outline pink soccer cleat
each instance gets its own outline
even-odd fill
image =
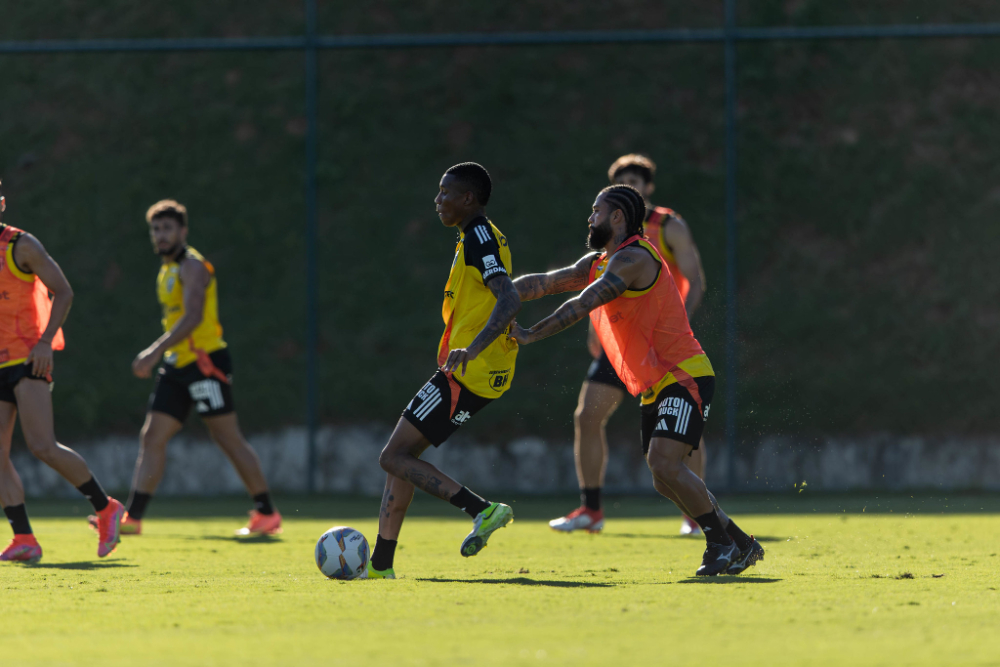
[[[0,561],[22,562],[31,563],[36,563],[42,558],[42,550],[33,534],[21,534],[15,536],[0,555]]]

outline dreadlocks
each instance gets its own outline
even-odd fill
[[[621,210],[625,216],[626,230],[629,236],[642,235],[644,223],[646,216],[646,208],[644,199],[637,189],[629,185],[618,184],[605,187],[600,193],[612,208]]]

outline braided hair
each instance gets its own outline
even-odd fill
[[[622,184],[617,184],[606,187],[600,192],[613,210],[618,209],[622,211],[625,217],[627,236],[639,235],[643,234],[646,215],[646,207],[644,198],[634,187]]]

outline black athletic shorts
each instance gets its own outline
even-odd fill
[[[587,373],[586,381],[603,384],[617,388],[624,392],[627,389],[624,383],[617,374],[605,352],[602,350],[601,355],[591,363]]]
[[[709,412],[714,392],[714,376],[694,378],[699,391],[701,402],[700,408],[687,389],[679,383],[674,383],[664,388],[653,403],[641,406],[641,435],[644,456],[648,451],[652,437],[662,437],[685,443],[697,450]]]
[[[480,397],[461,385],[457,379],[439,370],[420,390],[403,411],[402,416],[417,428],[434,446],[438,446],[446,440],[474,415],[495,399]]]
[[[227,381],[223,382],[220,378],[205,376],[194,362],[179,368],[165,364],[161,366],[157,374],[155,387],[150,399],[148,411],[163,412],[184,423],[193,405],[201,417],[211,417],[232,413],[234,409],[231,384],[232,380],[232,364],[228,350],[224,348],[208,354],[216,368],[225,374]]]
[[[42,380],[48,382],[51,390],[52,381],[49,377],[32,375],[32,364],[24,363],[20,363],[0,369],[0,401],[17,404],[14,392],[14,388],[22,379],[27,378]]]

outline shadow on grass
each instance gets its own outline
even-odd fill
[[[697,538],[687,535],[660,533],[602,533],[604,537],[616,538],[639,539],[652,539],[685,540],[694,542],[702,539],[699,535]],[[785,541],[787,538],[773,536],[767,536],[755,535],[754,537],[760,542],[778,542]]]
[[[218,541],[231,543],[250,544],[276,544],[281,542],[280,538],[276,536],[266,535],[240,536],[236,535],[202,535],[198,536],[186,535],[172,535],[173,538],[191,541]]]
[[[135,564],[117,561],[106,562],[100,561],[81,561],[79,562],[53,563],[47,562],[33,564],[24,566],[34,569],[55,569],[84,571],[91,570],[98,570],[116,568],[133,568],[139,566]]]
[[[420,578],[416,581],[436,583],[457,583],[480,584],[508,584],[524,586],[540,586],[562,588],[583,588],[606,587],[614,587],[616,584],[591,582],[544,580],[536,580],[523,577],[504,579],[457,579],[435,578]]]
[[[701,584],[718,585],[748,583],[762,584],[767,583],[776,583],[784,580],[777,578],[755,577],[725,576],[716,576],[714,577],[692,577],[675,582],[679,584]]]

